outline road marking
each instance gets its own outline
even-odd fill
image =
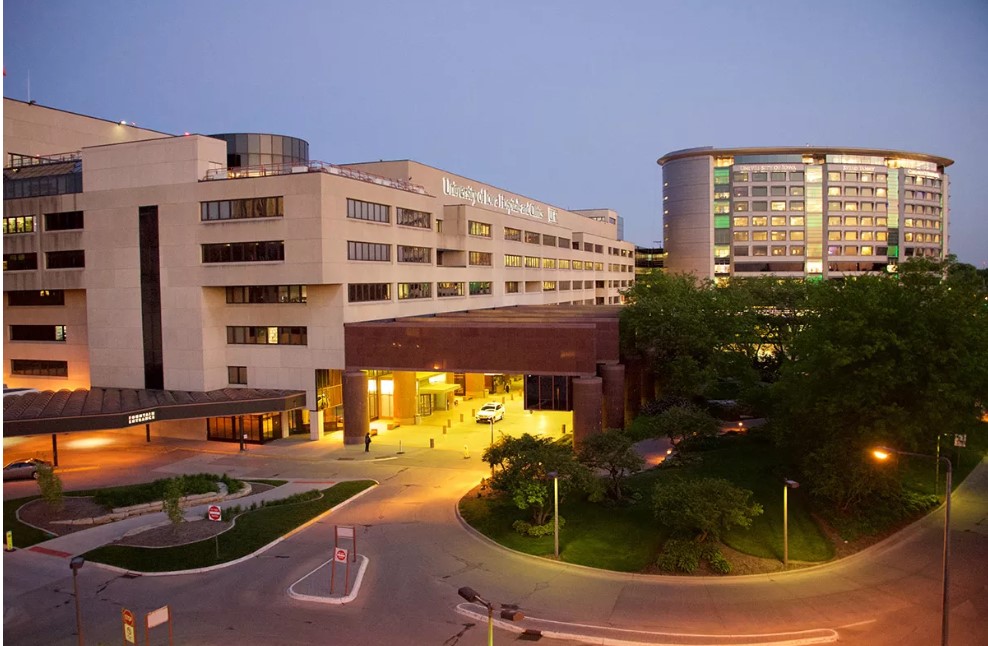
[[[27,549],[31,551],[47,555],[52,556],[63,558],[67,558],[73,555],[70,553],[43,547],[41,546],[33,546]]]
[[[101,468],[99,465],[92,465],[94,466],[73,467],[67,468],[57,467],[57,471],[61,474],[62,473],[67,473],[83,471],[94,470]]]

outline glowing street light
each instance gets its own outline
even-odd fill
[[[799,483],[795,481],[787,479],[784,479],[784,494],[783,499],[784,507],[783,511],[784,521],[784,530],[783,534],[784,550],[783,561],[784,569],[788,568],[788,489],[795,489],[799,487]]]
[[[476,591],[469,587],[464,586],[458,589],[459,596],[472,603],[477,603],[484,606],[488,611],[488,646],[493,646],[493,615],[495,604],[482,598]],[[512,621],[520,621],[526,617],[523,612],[510,608],[501,607],[500,618]]]
[[[558,512],[559,504],[558,473],[557,471],[549,471],[546,476],[553,478],[554,490],[554,556],[558,561],[559,557],[559,516]]]
[[[949,631],[949,570],[950,548],[950,525],[952,482],[952,465],[949,459],[943,456],[935,456],[898,450],[885,447],[878,447],[870,452],[878,460],[885,461],[894,454],[923,457],[945,462],[945,468],[946,487],[945,494],[945,510],[942,575],[942,609],[941,646],[947,646]]]
[[[79,646],[84,646],[83,631],[77,579],[77,571],[83,567],[85,560],[83,556],[78,555],[71,558],[69,563],[73,578],[73,583],[75,602],[76,617],[78,640]]]

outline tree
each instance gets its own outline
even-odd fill
[[[181,477],[169,479],[166,483],[164,488],[163,503],[163,509],[166,513],[170,521],[174,524],[180,524],[183,520],[183,515],[180,501],[182,494],[182,488]]]
[[[711,437],[717,434],[720,428],[719,422],[707,412],[689,404],[685,404],[671,407],[654,418],[652,425],[653,431],[656,436],[663,435],[668,437],[672,442],[677,444],[692,438]]]
[[[754,518],[764,512],[761,504],[751,501],[752,492],[735,486],[727,480],[716,478],[685,479],[674,478],[656,484],[653,494],[653,509],[658,522],[668,528],[675,534],[692,537],[698,542],[703,542],[709,537],[719,540],[723,532],[735,527],[749,528]]]
[[[520,510],[529,510],[534,525],[545,525],[552,512],[552,478],[547,474],[554,472],[558,473],[561,500],[572,491],[581,490],[592,494],[596,493],[597,483],[589,469],[577,461],[571,442],[567,437],[556,441],[546,438],[537,438],[527,433],[519,437],[503,436],[484,452],[482,459],[491,466],[492,474],[488,481],[490,488],[510,497]]]
[[[61,511],[64,506],[63,486],[60,478],[54,471],[54,467],[46,463],[39,463],[37,466],[37,480],[42,498],[52,511]]]
[[[582,441],[578,454],[578,460],[592,470],[602,470],[608,473],[608,482],[607,493],[612,499],[620,501],[622,497],[621,485],[629,475],[641,470],[645,463],[643,458],[634,450],[632,438],[626,433],[616,428],[598,434],[594,434]]]

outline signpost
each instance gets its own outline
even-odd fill
[[[208,520],[213,521],[222,521],[222,511],[219,505],[209,505],[207,512],[207,516]]]
[[[344,595],[348,595],[349,577],[349,567],[348,550],[338,547],[334,549],[334,555],[331,564],[331,586],[330,593],[333,594],[335,587],[335,579],[336,563],[345,563]]]
[[[122,609],[122,617],[124,641],[125,644],[136,644],[135,617],[132,612],[127,609]]]
[[[145,626],[146,644],[150,645],[150,629],[163,623],[168,622],[169,640],[169,645],[173,645],[173,627],[169,607],[166,605],[147,614],[145,618]]]

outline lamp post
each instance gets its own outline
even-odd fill
[[[493,445],[494,437],[494,427],[495,419],[494,421],[494,416],[493,413],[489,419],[490,423],[490,445],[492,446]]]
[[[476,591],[469,587],[461,587],[458,591],[459,595],[469,602],[482,604],[488,611],[488,646],[493,646],[493,614],[495,604],[482,598]],[[501,607],[500,618],[512,621],[520,621],[526,617],[523,612],[510,608]]]
[[[77,571],[83,567],[85,560],[82,555],[72,557],[69,564],[73,577],[73,583],[75,602],[76,617],[78,640],[79,646],[84,646],[84,641],[78,588],[77,579]]]
[[[799,483],[788,479],[784,479],[783,510],[783,515],[784,519],[783,526],[783,540],[784,546],[783,561],[784,569],[788,568],[788,489],[795,489],[799,487]]]
[[[942,610],[941,633],[941,646],[947,646],[949,633],[949,570],[950,548],[950,526],[952,483],[952,464],[948,458],[943,456],[935,456],[892,449],[885,447],[880,447],[872,451],[872,455],[880,461],[884,461],[894,454],[914,456],[929,458],[945,462],[945,511],[942,574]]]
[[[558,561],[559,555],[559,516],[558,512],[559,502],[558,477],[558,471],[551,471],[546,474],[553,478],[554,500],[554,556]]]

